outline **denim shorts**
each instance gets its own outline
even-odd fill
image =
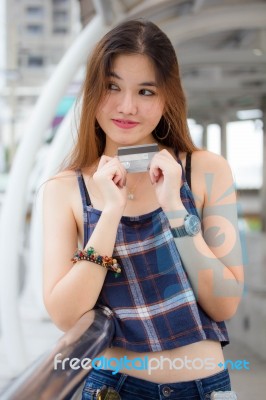
[[[122,400],[197,400],[210,400],[211,393],[214,391],[230,391],[231,389],[230,377],[227,369],[205,378],[185,382],[157,384],[149,381],[133,377],[125,374],[119,373],[112,375],[112,371],[108,370],[94,370],[93,368],[88,376],[85,383],[82,394],[82,400],[96,400],[99,392],[104,386],[115,389],[119,394]]]

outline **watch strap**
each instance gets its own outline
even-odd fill
[[[188,235],[184,225],[181,226],[177,228],[171,228],[171,231],[173,235],[173,237],[177,238],[179,237],[183,237]]]

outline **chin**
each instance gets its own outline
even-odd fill
[[[117,144],[119,147],[132,146],[140,144],[141,140],[136,140],[132,138],[133,139],[128,138],[124,137],[126,138],[119,138],[119,141],[118,139]]]

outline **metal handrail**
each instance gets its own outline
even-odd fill
[[[101,307],[90,311],[83,315],[75,325],[58,340],[54,348],[50,351],[46,353],[29,366],[25,371],[9,383],[0,395],[0,400],[63,400],[70,399],[72,395],[88,374],[90,370],[81,367],[77,370],[67,362],[60,364],[55,370],[55,356],[60,354],[60,360],[73,359],[77,359],[81,361],[88,358],[91,360],[101,354],[111,343],[114,333],[114,324],[112,311],[106,307]]]

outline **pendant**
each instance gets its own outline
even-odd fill
[[[129,200],[134,200],[134,194],[130,193],[129,192],[128,196],[127,196]]]

